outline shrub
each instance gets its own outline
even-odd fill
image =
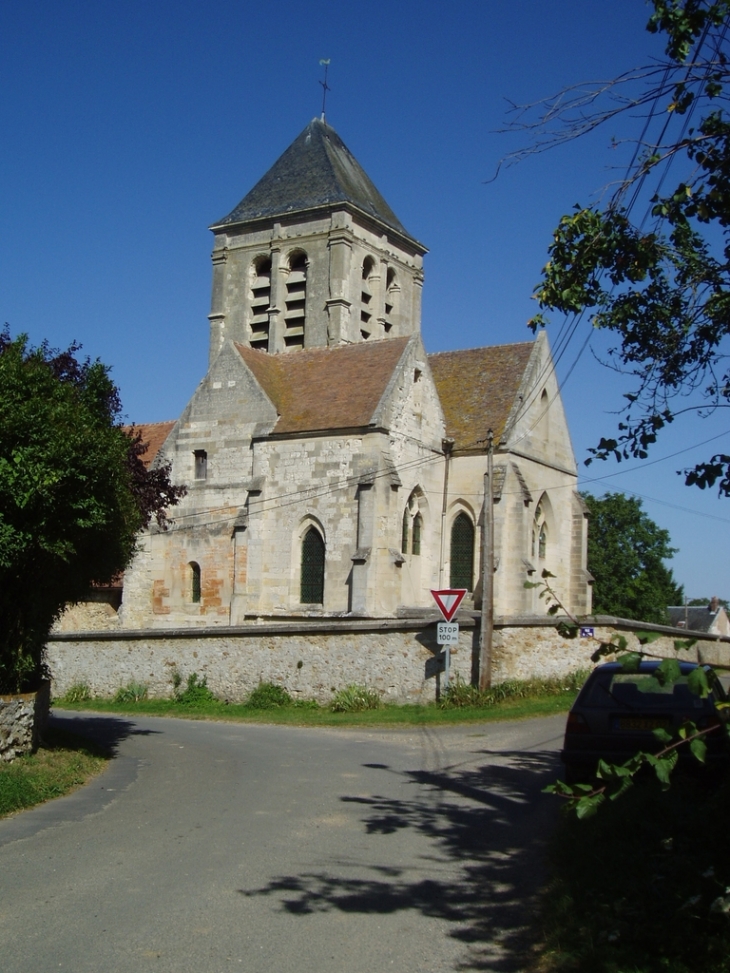
[[[291,706],[293,701],[289,693],[282,687],[276,684],[268,682],[262,682],[253,690],[248,699],[246,705],[252,708],[261,709],[270,709]]]
[[[312,699],[294,699],[293,705],[295,708],[309,710],[315,710],[320,708],[319,704],[316,700]]]
[[[476,706],[485,705],[486,701],[476,686],[463,682],[457,675],[442,693],[439,699],[439,706],[442,708],[458,708],[468,706]]]
[[[128,703],[137,702],[147,697],[148,687],[142,683],[131,682],[125,687],[120,687],[113,698],[114,703]]]
[[[173,676],[174,694],[175,701],[180,704],[186,706],[196,706],[218,701],[207,684],[207,676],[200,679],[197,673],[191,673],[187,678],[186,688],[182,690],[179,688],[182,682],[181,677],[179,682],[176,682],[175,675],[180,675],[176,672]]]
[[[69,688],[66,693],[57,700],[58,704],[69,703],[78,703],[87,701],[91,699],[91,692],[89,686],[85,683],[76,683]]]
[[[560,695],[566,692],[578,692],[588,676],[588,671],[581,670],[565,676],[543,679],[535,678],[527,680],[508,680],[497,684],[482,693],[476,687],[462,681],[457,675],[442,694],[438,704],[442,708],[453,708],[469,706],[480,706],[487,707],[509,699],[526,699]]]
[[[380,696],[376,690],[372,690],[360,685],[351,684],[336,692],[331,703],[332,712],[358,712],[380,708],[381,703]]]

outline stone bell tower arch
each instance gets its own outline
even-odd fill
[[[334,130],[321,119],[314,119],[230,214],[214,224],[213,281],[210,321],[210,363],[216,358],[226,338],[271,354],[407,336],[420,331],[423,257],[427,249],[407,232],[377,189]]]

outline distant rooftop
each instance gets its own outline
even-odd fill
[[[667,611],[672,626],[678,627],[697,632],[710,632],[715,623],[720,609],[708,605],[706,606],[668,606]]]
[[[405,229],[366,173],[334,130],[322,120],[315,117],[231,213],[213,225],[213,229],[226,226],[285,216],[289,214],[342,204],[348,204],[416,243],[415,239]]]

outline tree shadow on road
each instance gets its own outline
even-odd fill
[[[50,716],[48,726],[50,730],[59,732],[65,737],[64,746],[69,748],[68,740],[76,738],[82,741],[88,741],[110,756],[116,756],[121,743],[129,737],[139,735],[149,735],[160,731],[140,728],[133,721],[116,716],[108,716],[104,714],[73,714],[54,711]]]
[[[430,860],[451,865],[437,870],[437,878],[423,878],[410,866],[398,867],[388,860],[391,846],[384,842],[380,862],[372,858],[365,867],[373,877],[351,877],[331,874],[329,870],[273,878],[265,887],[241,893],[248,896],[273,895],[280,898],[282,909],[299,916],[335,910],[375,915],[412,909],[449,923],[448,933],[467,947],[458,968],[468,970],[514,971],[522,969],[535,934],[537,894],[545,880],[544,857],[546,840],[552,832],[558,809],[555,799],[541,793],[542,788],[557,777],[559,764],[555,752],[481,752],[490,762],[476,768],[447,768],[435,771],[395,771],[383,765],[366,765],[379,772],[389,771],[417,785],[413,798],[342,796],[342,803],[361,806],[363,826],[367,834],[386,836],[408,828],[430,840]]]

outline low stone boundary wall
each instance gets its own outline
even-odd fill
[[[274,682],[285,687],[294,698],[328,701],[334,691],[355,682],[378,690],[387,702],[424,702],[435,698],[441,681],[435,619],[421,620],[378,619],[374,620],[278,622],[230,628],[122,632],[56,633],[47,644],[47,661],[53,676],[53,696],[61,696],[77,683],[85,683],[94,695],[110,696],[131,682],[146,684],[150,697],[171,696],[173,672],[178,671],[184,679],[193,671],[207,678],[210,688],[219,698],[242,702],[260,682]],[[589,651],[581,642],[562,639],[551,622],[532,627],[503,626],[494,631],[493,680],[539,676],[558,676],[589,666]],[[477,673],[479,628],[474,617],[460,618],[459,645],[451,650],[451,674],[469,683]]]
[[[55,633],[47,644],[47,661],[52,672],[54,696],[61,696],[73,686],[84,682],[94,695],[110,696],[131,682],[145,684],[151,697],[171,696],[173,672],[178,671],[184,679],[193,672],[206,679],[215,695],[233,702],[243,701],[261,681],[282,684],[295,698],[329,701],[333,692],[353,683],[377,689],[387,702],[424,702],[435,699],[441,679],[436,640],[436,618],[421,619],[323,620],[281,621],[205,629]],[[675,655],[674,639],[689,637],[692,633],[605,617],[592,619],[594,638],[563,639],[556,630],[557,619],[540,618],[495,620],[492,673],[495,684],[509,679],[550,678],[593,667],[590,659],[599,639],[609,639],[614,632],[624,632],[632,646],[638,646],[630,628],[654,629],[663,636],[649,647],[654,654]],[[452,675],[470,683],[477,675],[479,625],[477,616],[460,617],[460,642],[452,651]],[[705,637],[684,658],[730,665],[730,639]]]
[[[9,762],[21,755],[35,750],[45,727],[49,708],[50,684],[45,682],[39,692],[0,697],[0,761]]]

